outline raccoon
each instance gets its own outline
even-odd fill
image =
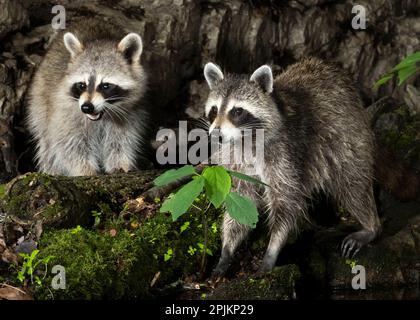
[[[73,176],[92,175],[102,172],[110,173],[121,170],[125,171],[134,170],[143,147],[143,138],[146,128],[148,113],[141,102],[146,89],[147,76],[140,62],[143,46],[141,37],[136,33],[125,33],[123,29],[108,22],[105,29],[103,21],[94,20],[80,22],[66,32],[58,33],[52,41],[44,59],[35,74],[29,90],[27,124],[30,132],[36,143],[36,158],[38,169],[48,174]]]
[[[270,66],[264,65],[257,69],[250,77],[232,74],[224,74],[219,67],[212,63],[205,64],[204,75],[210,89],[205,108],[211,131],[218,129],[226,142],[242,138],[244,129],[259,128],[264,130],[264,160],[253,164],[257,177],[268,185],[261,195],[256,186],[243,181],[234,181],[238,191],[267,207],[270,240],[259,271],[266,272],[273,268],[279,253],[291,232],[298,232],[300,219],[308,219],[307,210],[311,199],[319,192],[324,192],[357,219],[363,229],[349,235],[343,240],[341,250],[343,255],[348,257],[357,253],[361,247],[376,238],[381,228],[373,193],[374,139],[360,98],[350,79],[337,69],[315,58],[309,58],[292,65],[274,80]],[[213,273],[214,277],[223,275],[227,270],[237,247],[248,235],[250,228],[237,222],[225,212],[222,229],[222,250],[220,259]],[[238,164],[227,165],[229,169],[247,173],[250,165]]]

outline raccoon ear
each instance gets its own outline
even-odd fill
[[[84,48],[80,41],[77,38],[73,33],[69,32],[68,32],[64,34],[63,38],[64,44],[68,51],[70,52],[72,58],[73,57],[74,57],[82,52],[83,52]]]
[[[134,62],[139,62],[143,47],[141,36],[136,33],[130,33],[124,37],[119,43],[117,47],[118,49],[124,56],[130,64]]]
[[[214,89],[215,85],[219,82],[224,79],[224,76],[222,72],[218,66],[210,62],[205,65],[204,70],[204,75],[207,82],[210,88],[210,89]]]
[[[267,93],[271,93],[273,90],[273,76],[271,68],[267,65],[263,65],[256,70],[254,72],[250,77],[250,81],[255,83],[264,90],[263,91]]]

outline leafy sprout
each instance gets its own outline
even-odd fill
[[[377,88],[391,80],[394,76],[398,76],[398,86],[402,85],[406,80],[417,73],[420,69],[420,50],[410,55],[405,58],[390,71],[387,73],[377,81],[375,82],[374,87]]]
[[[194,202],[200,195],[204,195],[206,199],[216,209],[223,206],[231,217],[241,223],[254,228],[258,221],[258,211],[256,205],[252,200],[237,193],[231,191],[232,185],[232,176],[250,183],[266,185],[262,182],[250,176],[237,172],[227,170],[221,166],[216,166],[206,167],[201,174],[198,174],[193,166],[188,165],[177,169],[170,169],[154,180],[155,186],[162,186],[186,177],[191,176],[191,180],[185,184],[175,193],[169,196],[163,203],[160,209],[161,212],[170,212],[174,221],[184,214],[192,206]]]

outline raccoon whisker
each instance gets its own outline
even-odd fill
[[[195,126],[200,129],[207,130],[209,129],[209,125],[208,125],[201,123],[196,123]]]
[[[114,116],[114,113],[113,113],[106,109],[103,110],[105,114],[106,114],[114,121],[116,120]]]
[[[193,118],[192,121],[195,122],[199,122],[205,124],[210,125],[209,121],[206,119],[202,117],[198,118]]]
[[[198,119],[192,119],[191,121],[197,128],[206,130],[210,127],[210,123],[207,121],[201,118],[196,118]]]
[[[240,126],[242,127],[238,127],[238,129],[243,130],[253,130],[260,129],[264,129],[264,127],[260,126],[261,127],[253,126]]]
[[[106,102],[111,101],[119,100],[121,101],[125,100],[129,100],[128,98],[124,97],[110,97],[105,99]]]
[[[243,125],[245,126],[240,126],[237,128],[256,129],[260,129],[264,128],[264,126],[254,125]]]
[[[261,122],[257,121],[250,121],[252,122],[248,122],[240,126],[250,126],[261,127],[264,125]]]
[[[192,122],[198,127],[204,129],[208,129],[210,127],[210,123],[206,119],[202,118],[195,118],[197,119],[192,119]]]
[[[129,116],[128,116],[127,112],[120,108],[116,108],[112,109],[111,107],[112,111],[113,111],[117,114],[118,114],[119,117],[127,122],[131,121],[130,120]]]
[[[118,118],[118,120],[128,122],[129,120],[127,116],[120,110],[112,108],[108,108],[108,110],[107,111],[114,116],[113,118],[115,119],[115,117]]]
[[[129,120],[129,118],[126,111],[123,109],[115,105],[110,104],[105,102],[104,104],[105,108],[104,109],[107,113],[109,115],[113,118],[117,117],[120,121],[124,121],[128,122]]]

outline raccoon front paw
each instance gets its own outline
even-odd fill
[[[126,170],[122,168],[115,168],[106,172],[110,174],[125,173],[129,171],[130,170]]]
[[[375,237],[375,233],[371,231],[367,230],[360,230],[362,231],[355,232],[347,236],[343,241],[341,247],[341,251],[342,257],[349,258],[351,258],[355,256],[363,246],[367,244],[372,241]]]
[[[263,260],[263,262],[256,273],[256,276],[260,276],[273,270],[274,266],[274,264],[265,262]]]
[[[107,174],[108,173],[110,174],[117,173],[125,173],[130,171],[134,169],[133,165],[132,165],[128,163],[120,163],[119,165],[113,166],[107,166],[105,170]]]
[[[210,279],[213,280],[217,280],[223,277],[226,273],[229,267],[229,263],[227,261],[223,261],[221,260],[216,267],[212,272]]]

